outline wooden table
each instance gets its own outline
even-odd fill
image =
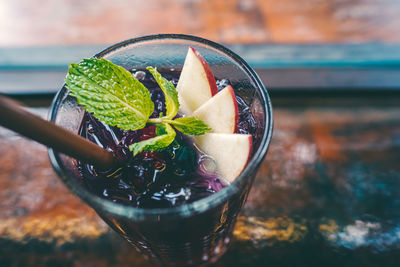
[[[231,248],[216,265],[221,266],[312,266],[394,266],[400,261],[400,168],[398,162],[400,154],[400,95],[367,97],[338,95],[321,98],[317,97],[293,98],[273,93],[272,100],[274,104],[275,130],[269,152],[262,164],[246,205],[238,219]],[[0,129],[0,249],[0,266],[148,266],[143,258],[123,240],[107,227],[93,211],[68,191],[56,176],[49,163],[46,150],[43,146],[24,139],[4,129]],[[44,116],[47,108],[34,108],[33,110]]]

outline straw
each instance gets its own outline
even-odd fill
[[[16,102],[4,96],[0,96],[0,125],[16,132],[24,136],[34,140],[55,150],[82,161],[93,165],[104,170],[105,169],[111,168],[117,164],[113,153],[104,149],[80,136],[69,131],[49,121],[43,119],[29,112]]]

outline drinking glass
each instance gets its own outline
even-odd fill
[[[246,167],[233,183],[211,196],[178,207],[150,209],[127,206],[109,201],[91,193],[84,187],[76,160],[56,151],[49,149],[51,163],[61,179],[72,192],[93,208],[106,223],[147,257],[165,265],[205,265],[216,261],[226,250],[230,242],[236,219],[239,212],[244,204],[259,166],[266,154],[272,135],[273,121],[272,108],[268,94],[258,76],[246,62],[230,50],[219,44],[198,37],[175,34],[161,34],[130,39],[114,45],[98,53],[95,57],[103,57],[130,71],[153,66],[161,70],[181,71],[189,45],[195,47],[208,62],[216,80],[225,79],[229,80],[235,91],[248,105],[255,120],[256,130],[253,136],[253,152]],[[49,114],[49,120],[78,134],[81,126],[84,110],[63,86],[56,95]]]

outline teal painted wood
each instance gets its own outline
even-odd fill
[[[46,69],[59,69],[66,70],[70,62],[78,62],[83,58],[87,58],[108,47],[107,45],[78,45],[76,46],[56,46],[34,47],[20,47],[0,48],[0,70],[4,71],[5,70]]]
[[[253,67],[270,90],[288,89],[303,90],[333,90],[337,89],[356,90],[400,90],[400,44],[368,43],[370,44],[340,44],[318,45],[288,45],[276,44],[254,45],[232,45],[228,47],[241,56]],[[7,48],[0,48],[0,93],[14,94],[55,93],[62,85],[69,63],[79,61],[83,58],[88,58],[109,46],[107,45],[80,45],[76,46],[19,47]]]
[[[348,44],[292,45],[286,44],[248,45],[233,45],[230,48],[245,59],[254,68],[325,68],[400,68],[400,44],[366,43],[368,44]]]
[[[347,44],[295,45],[275,44],[253,45],[241,45],[239,44],[227,46],[232,50],[241,56],[254,68],[288,68],[321,67],[371,67],[396,68],[400,67],[400,44],[366,43],[368,44]],[[32,47],[0,48],[0,69],[41,68],[64,68],[71,62],[76,62],[83,58],[87,58],[108,47],[108,45],[78,45],[76,46],[56,46]]]

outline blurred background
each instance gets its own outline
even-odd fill
[[[56,1],[48,0],[39,2],[30,0],[22,0],[12,1],[0,0],[0,91],[14,94],[35,92],[52,93],[59,87],[68,63],[90,56],[110,45],[133,37],[161,33],[179,33],[195,35],[226,45],[239,54],[253,66],[270,89],[279,88],[369,88],[382,88],[391,89],[398,84],[399,79],[393,69],[388,72],[381,72],[379,68],[399,63],[400,21],[400,3],[395,0],[309,0],[300,2],[292,0],[273,1],[268,0],[181,0],[115,1],[84,1],[64,0]],[[352,67],[350,72],[333,69],[337,67]],[[355,70],[360,67],[369,67],[363,75]],[[292,79],[285,79],[286,75],[291,75]],[[22,80],[20,70],[24,71]],[[37,71],[33,74],[27,70]]]
[[[113,1],[100,0],[96,1],[61,0],[57,1],[46,0],[41,2],[26,0],[7,1],[2,0],[0,6],[0,46],[7,47],[95,44],[111,44],[137,36],[159,33],[182,33],[200,36],[221,43],[243,43],[247,44],[282,43],[296,44],[303,43],[354,43],[377,42],[391,43],[400,41],[400,4],[394,0],[309,0],[305,1],[283,0],[279,1],[267,0],[181,0]]]
[[[400,154],[400,0],[148,0],[144,1],[68,0],[0,0],[0,92],[26,104],[32,112],[45,117],[54,94],[62,86],[68,64],[91,56],[112,44],[134,37],[160,33],[179,33],[195,35],[223,44],[243,57],[257,72],[269,90],[274,108],[275,127],[273,140],[267,156],[261,167],[245,208],[239,217],[231,248],[216,266],[395,266],[400,260],[400,171],[398,163]],[[46,148],[0,127],[0,266],[149,266],[144,259],[105,225],[94,212],[69,192],[57,178],[48,161]]]

